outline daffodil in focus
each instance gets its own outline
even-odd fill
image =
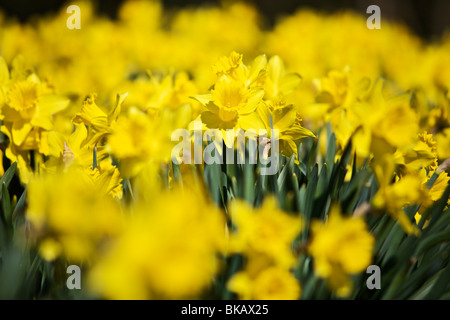
[[[304,137],[315,137],[312,132],[301,126],[301,119],[293,106],[285,104],[284,96],[296,88],[301,78],[295,74],[286,74],[280,58],[276,56],[270,59],[267,67],[269,72],[265,70],[267,63],[265,56],[257,56],[250,68],[242,63],[242,55],[234,52],[228,57],[223,57],[213,66],[218,78],[210,94],[193,96],[196,100],[203,104],[206,110],[199,117],[206,128],[221,130],[222,136],[227,147],[229,147],[234,143],[226,133],[226,129],[234,129],[253,130],[257,135],[262,129],[267,135],[259,138],[275,139],[280,140],[281,153],[290,156],[297,153],[296,141]],[[272,129],[280,130],[278,137],[271,137]],[[263,86],[267,87],[267,93]]]
[[[0,84],[3,98],[0,102],[2,124],[1,131],[9,138],[10,143],[5,153],[8,158],[12,161],[18,161],[19,171],[21,172],[22,180],[27,183],[32,174],[32,169],[28,163],[29,153],[35,151],[44,155],[49,155],[49,150],[47,139],[48,131],[53,129],[53,115],[65,109],[71,101],[66,97],[54,94],[51,86],[46,83],[41,81],[36,74],[28,70],[12,69],[10,74],[3,58],[0,61],[0,79],[2,80]],[[14,64],[16,67],[21,64],[16,60]]]
[[[257,57],[251,68],[249,68],[242,63],[242,56],[234,51],[230,57],[223,57],[212,67],[218,77],[213,89],[211,89],[209,94],[193,96],[198,101],[205,107],[205,111],[200,114],[199,118],[205,125],[208,129],[217,129],[221,130],[226,146],[230,147],[232,143],[224,132],[228,129],[236,129],[241,128],[245,130],[250,129],[259,130],[258,123],[252,122],[248,123],[256,109],[259,103],[261,103],[264,95],[264,89],[253,85],[255,81],[259,78],[266,64],[265,56]],[[247,122],[245,128],[241,124],[242,120]]]
[[[300,139],[307,137],[315,137],[315,135],[308,129],[302,126],[302,120],[299,114],[293,105],[287,105],[284,100],[274,102],[270,102],[266,104],[261,104],[254,115],[250,117],[256,124],[259,120],[259,126],[266,130],[268,140],[277,139],[279,143],[279,149],[281,154],[287,157],[294,155],[297,159],[297,145]],[[272,128],[278,131],[273,131],[277,135],[272,137]],[[246,126],[251,126],[249,122]]]

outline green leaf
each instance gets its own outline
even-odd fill
[[[446,230],[432,234],[424,239],[419,243],[415,252],[415,256],[418,256],[425,252],[434,246],[446,241],[450,241],[450,229],[446,229]]]
[[[1,200],[2,207],[2,211],[7,230],[9,230],[12,226],[11,222],[12,218],[12,214],[11,201],[8,189],[5,182],[3,182],[2,185],[2,202]]]
[[[444,262],[440,256],[442,254],[438,254],[433,257],[427,264],[417,269],[414,273],[407,277],[403,283],[398,287],[397,295],[394,297],[397,299],[406,299],[409,297],[422,287],[425,283],[425,282],[442,269]],[[446,254],[448,256],[450,250],[448,247]]]
[[[9,187],[10,183],[12,180],[17,169],[17,162],[15,162],[11,164],[11,165],[0,179],[0,184],[5,184],[7,189]]]
[[[98,165],[97,156],[97,145],[95,145],[93,151],[93,163],[92,170],[96,169]]]
[[[288,162],[284,167],[281,172],[277,180],[278,190],[280,194],[281,198],[284,198],[285,194],[287,191],[287,176],[293,173],[293,168],[295,157],[293,154],[288,161]]]
[[[253,204],[255,199],[255,180],[254,169],[254,165],[247,163],[244,166],[244,199],[245,199],[251,204]]]
[[[307,218],[311,218],[313,210],[314,196],[317,187],[318,181],[318,164],[315,164],[311,172],[308,176],[308,181],[306,189],[304,213]]]
[[[335,162],[336,150],[336,138],[334,133],[332,133],[329,138],[328,140],[327,147],[327,151],[325,159],[326,159],[326,162],[325,162],[329,168],[329,172],[332,172]]]
[[[330,194],[334,199],[339,192],[339,191],[343,184],[347,170],[347,165],[350,158],[352,148],[351,139],[345,148],[341,157],[338,163],[338,165],[333,167],[333,171],[331,175],[330,183],[329,188],[330,186]]]
[[[15,229],[23,223],[25,219],[24,215],[25,213],[26,201],[26,197],[27,191],[26,188],[20,197],[16,205],[12,214],[12,222],[14,229]]]
[[[438,279],[434,283],[433,287],[432,288],[425,298],[425,300],[435,300],[440,298],[445,292],[447,288],[447,286],[450,282],[450,263],[448,263],[446,268],[442,270],[442,271]]]
[[[310,168],[312,167],[315,162],[316,164],[317,153],[318,139],[314,139],[312,146],[309,151],[307,163],[308,163],[308,166],[306,167]]]
[[[427,295],[431,290],[435,284],[444,269],[442,269],[442,270],[435,274],[435,275],[425,282],[426,283],[409,298],[412,300],[424,300]]]

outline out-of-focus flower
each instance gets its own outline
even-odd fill
[[[286,96],[293,92],[296,88],[297,89],[301,81],[301,76],[296,73],[288,73],[285,68],[284,64],[282,60],[279,56],[275,55],[269,59],[267,66],[267,71],[258,82],[262,83],[265,90],[265,99],[270,101],[276,99],[286,99]]]
[[[112,128],[112,133],[108,140],[108,147],[113,156],[121,161],[120,170],[126,177],[135,176],[144,167],[150,163],[158,167],[161,163],[170,159],[173,144],[170,139],[173,128],[173,124],[170,117],[166,117],[167,112],[153,119],[143,112],[135,108],[130,108],[128,114],[120,117],[117,122]]]
[[[299,299],[301,291],[300,285],[289,270],[295,265],[295,258],[292,248],[293,241],[301,232],[303,227],[301,218],[297,216],[291,216],[279,209],[274,198],[267,198],[259,209],[253,209],[246,203],[240,200],[235,200],[231,205],[231,214],[232,222],[236,229],[231,235],[231,252],[243,253],[247,257],[245,269],[237,273],[230,279],[227,285],[230,290],[237,293],[240,299]]]
[[[33,235],[37,240],[43,257],[52,260],[62,253],[69,261],[80,262],[90,259],[94,256],[99,246],[110,237],[118,234],[122,227],[122,219],[119,204],[111,195],[115,194],[111,191],[107,182],[95,172],[91,173],[79,168],[73,167],[67,171],[35,177],[29,183],[27,194],[29,204],[26,216],[32,225]]]
[[[404,166],[409,170],[418,170],[422,168],[430,171],[434,171],[438,166],[436,144],[436,142],[433,138],[433,134],[422,133],[418,134],[418,140],[416,144],[412,147],[405,150],[403,152],[397,151],[394,157],[396,157],[396,163],[400,164]]]
[[[263,270],[254,277],[251,276],[248,272],[242,271],[235,274],[230,280],[227,285],[228,289],[233,292],[236,292],[241,300],[296,300],[300,298],[301,292],[301,288],[297,279],[286,269],[279,267],[270,267]]]
[[[448,186],[450,181],[450,176],[445,172],[440,172],[433,184],[429,190],[428,194],[431,201],[422,204],[418,211],[415,215],[415,220],[418,225],[422,216],[422,215],[431,203],[440,199]],[[427,177],[423,170],[420,171],[424,173],[425,178],[422,183],[425,189],[428,182],[429,178],[433,175],[431,171]],[[425,222],[424,227],[428,226]],[[447,203],[450,204],[450,198]]]
[[[176,190],[161,194],[148,206],[142,206],[138,204],[123,233],[116,242],[100,259],[95,265],[90,275],[90,287],[98,294],[107,298],[120,299],[174,299],[189,298],[197,296],[209,285],[220,266],[216,254],[224,250],[225,240],[225,222],[220,212],[195,190]]]
[[[361,218],[351,217],[342,217],[340,210],[337,206],[333,206],[330,211],[327,222],[313,221],[311,225],[312,239],[308,251],[314,259],[314,269],[316,275],[327,280],[327,283],[332,290],[336,292],[337,296],[344,297],[349,296],[353,289],[352,281],[350,275],[359,273],[366,269],[372,259],[372,252],[375,240],[369,232],[365,223]]]
[[[418,172],[412,172],[399,178],[393,183],[391,183],[393,164],[388,161],[385,167],[387,171],[383,171],[379,168],[377,168],[376,172],[380,187],[373,199],[372,202],[375,208],[386,209],[391,216],[401,225],[407,234],[412,234],[419,235],[420,231],[412,222],[403,210],[406,206],[422,204],[426,206],[428,205],[430,200],[429,191],[423,183],[423,179]]]
[[[437,152],[439,156],[441,159],[445,159],[450,158],[450,128],[447,128],[435,136],[437,147],[436,145]]]
[[[354,135],[353,140],[358,156],[367,157],[372,153],[375,159],[383,157],[387,153],[396,148],[401,149],[407,148],[413,145],[417,141],[418,123],[418,119],[409,102],[410,96],[406,94],[400,95],[389,99],[385,99],[383,93],[383,81],[380,80],[375,83],[366,100],[356,104],[353,109],[362,125],[356,131]]]
[[[232,250],[238,252],[243,252],[249,255],[263,255],[276,263],[286,268],[292,267],[295,261],[291,247],[292,241],[302,232],[302,219],[298,216],[291,216],[279,209],[274,198],[267,198],[260,208],[254,209],[244,202],[236,200],[231,206],[231,215],[233,224],[237,227],[232,236]]]
[[[99,107],[95,102],[97,95],[93,94],[84,101],[80,112],[76,114],[72,121],[76,124],[84,123],[89,129],[88,135],[89,137],[87,143],[92,146],[100,141],[104,137],[112,132],[112,127],[115,123],[121,111],[121,106],[128,95],[128,93],[123,94],[117,94],[116,102],[113,108],[108,112]]]

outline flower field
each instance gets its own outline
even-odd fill
[[[166,8],[158,1],[124,1],[114,20],[98,13],[92,2],[78,2],[81,28],[69,29],[67,5],[58,13],[37,16],[21,24],[0,11],[0,211],[0,299],[197,299],[218,300],[377,299],[450,299],[450,38],[450,34],[428,43],[398,23],[382,20],[382,29],[368,29],[365,14],[348,11],[331,14],[302,9],[279,18],[271,28],[254,6],[236,1],[217,6]],[[70,287],[78,281],[68,272],[69,266],[78,266],[81,286]]]

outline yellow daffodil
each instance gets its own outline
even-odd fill
[[[279,267],[271,267],[262,271],[254,277],[252,277],[246,272],[237,272],[228,282],[227,286],[230,291],[237,293],[239,299],[246,300],[296,300],[300,298],[301,292],[301,288],[298,281],[289,271]]]
[[[441,172],[437,177],[433,184],[429,190],[429,197],[432,202],[439,200],[442,196],[445,190],[448,186],[450,181],[450,176],[445,172]],[[428,206],[428,202],[421,205],[419,211],[415,215],[415,220],[418,225],[422,216]],[[429,178],[430,178],[432,174],[431,171],[429,175],[423,182],[424,188],[428,182]],[[450,198],[447,202],[447,204],[450,204]],[[424,227],[428,226],[425,222]]]
[[[288,157],[290,157],[293,153],[297,159],[297,142],[301,139],[307,137],[316,137],[312,132],[301,125],[302,120],[293,105],[286,105],[285,101],[279,101],[274,103],[270,103],[267,105],[263,104],[259,104],[256,114],[252,115],[249,120],[246,119],[242,124],[244,128],[250,127],[253,123],[257,123],[259,120],[259,126],[267,130],[267,137],[270,139],[278,139],[280,153]],[[276,129],[278,133],[278,137],[272,137],[272,129]]]
[[[264,96],[264,92],[262,88],[246,88],[245,84],[236,81],[223,79],[217,82],[209,95],[198,96],[194,97],[205,106],[206,110],[200,114],[200,120],[204,123],[207,128],[214,129],[218,129],[222,131],[222,136],[226,137],[225,130],[241,128],[240,122],[245,121],[246,125],[251,125],[254,130],[260,130],[257,126],[259,123],[252,122],[248,124],[248,120],[251,120],[254,112]],[[225,139],[226,146],[230,146],[230,141]]]
[[[121,172],[126,176],[134,176],[144,167],[149,163],[154,163],[158,168],[162,161],[166,161],[170,158],[172,146],[170,137],[171,133],[171,126],[162,119],[152,119],[141,111],[131,107],[127,116],[121,116],[112,128],[112,133],[108,140],[108,147],[113,156],[121,161]]]
[[[68,171],[36,177],[30,181],[27,194],[29,205],[27,209],[26,217],[33,227],[33,236],[42,241],[41,251],[44,257],[53,260],[60,254],[64,254],[69,260],[76,262],[85,261],[93,257],[97,249],[105,239],[118,233],[122,226],[121,215],[119,205],[109,194],[114,194],[103,179],[82,169],[73,167]]]
[[[327,283],[332,290],[336,292],[337,296],[345,297],[352,293],[352,283],[350,275],[359,273],[365,270],[372,260],[372,252],[374,244],[374,238],[369,232],[365,223],[361,218],[351,217],[343,217],[338,206],[333,206],[329,214],[327,222],[313,221],[311,225],[312,236],[312,240],[308,248],[308,251],[314,259],[314,270],[316,275],[327,280]]]
[[[301,76],[296,73],[287,73],[285,69],[284,63],[280,57],[276,55],[270,58],[267,65],[267,72],[263,76],[259,82],[262,82],[265,89],[265,99],[270,100],[274,100],[275,98],[282,99],[295,90],[299,85],[301,81]]]
[[[177,190],[160,194],[149,207],[137,207],[124,232],[111,249],[103,255],[90,274],[90,287],[97,293],[104,297],[116,299],[149,299],[166,298],[173,299],[188,298],[196,296],[210,284],[219,267],[216,254],[224,250],[225,232],[225,222],[219,211],[213,206],[196,190]]]
[[[357,154],[364,157],[368,156],[367,150],[371,151],[375,157],[382,157],[385,151],[391,148],[397,148],[401,149],[410,147],[416,142],[418,129],[418,119],[409,102],[410,96],[405,94],[389,99],[385,99],[382,92],[383,86],[383,81],[377,81],[374,85],[368,96],[366,101],[355,105],[354,110],[361,122],[361,127],[356,130],[354,139]],[[380,143],[387,145],[380,149]]]
[[[418,134],[418,140],[416,144],[412,147],[407,149],[403,152],[397,151],[395,155],[397,163],[407,167],[410,170],[418,170],[422,168],[427,170],[432,171],[436,170],[438,166],[438,157],[436,147],[436,142],[433,138],[432,134],[428,134],[425,132]]]
[[[236,201],[231,204],[231,213],[232,221],[237,230],[232,237],[232,247],[234,251],[248,253],[252,255],[263,255],[286,268],[293,266],[294,262],[294,256],[291,250],[291,244],[295,238],[302,230],[302,221],[300,217],[291,216],[277,208],[276,199],[268,198],[260,208],[253,210],[247,203],[240,201]]]
[[[417,205],[422,204],[426,206],[430,200],[429,196],[429,192],[425,186],[422,177],[417,172],[412,172],[402,177],[393,183],[391,182],[393,163],[388,160],[385,172],[379,167],[376,173],[380,185],[379,189],[373,199],[372,204],[377,208],[386,209],[391,216],[399,223],[407,234],[419,235],[420,231],[412,222],[403,210],[407,205]]]
[[[53,115],[65,109],[69,104],[70,100],[63,96],[55,95],[49,85],[45,82],[41,82],[37,75],[20,68],[20,59],[16,60],[13,64],[17,68],[11,70],[11,76],[4,60],[0,58],[0,74],[1,97],[0,102],[1,118],[3,122],[0,130],[9,138],[10,143],[5,153],[8,158],[12,161],[18,161],[18,168],[24,183],[28,183],[33,171],[29,163],[29,151],[35,151],[45,155],[49,155],[49,149],[47,141],[47,137],[48,131],[53,129]],[[36,159],[41,156],[35,155]]]
[[[98,106],[95,102],[97,95],[93,94],[84,101],[80,113],[77,113],[73,119],[74,124],[78,124],[82,123],[89,127],[89,144],[94,145],[104,137],[112,132],[111,128],[117,120],[121,110],[121,105],[129,93],[117,94],[116,102],[113,108],[108,112],[105,111]]]

